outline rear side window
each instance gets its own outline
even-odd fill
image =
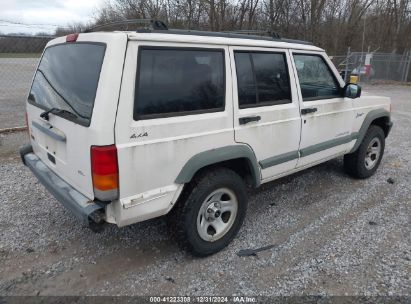
[[[224,55],[223,50],[205,49],[161,48],[142,47],[139,50],[134,111],[134,120],[183,115],[224,110],[225,87],[224,74]]]
[[[235,52],[235,59],[237,76],[239,107],[244,108],[258,106],[272,105],[290,103],[291,101],[291,95],[288,71],[285,54],[281,53],[255,52]]]
[[[101,44],[81,43],[69,43],[52,46],[46,49],[36,72],[29,96],[29,102],[42,108],[47,110],[53,108],[62,109],[73,113],[76,118],[71,120],[87,126],[90,124],[100,73],[105,51],[105,45]]]
[[[325,60],[319,55],[295,54],[294,58],[300,84],[303,101],[334,98],[341,97],[341,89],[339,84]]]

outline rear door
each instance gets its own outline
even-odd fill
[[[90,146],[95,145],[108,145],[114,143],[114,124],[127,39],[125,34],[110,34],[94,33],[78,35],[77,41],[67,42],[65,37],[54,40],[46,48],[35,74],[32,86],[28,98],[27,108],[28,124],[30,129],[31,141],[35,154],[58,175],[89,198],[94,198],[92,183],[90,159]],[[47,115],[46,112],[56,107]]]
[[[354,119],[352,107],[353,100],[342,97],[342,89],[344,85],[336,70],[328,58],[324,53],[293,51],[293,65],[295,66],[300,95],[302,124],[299,167],[322,161],[336,156],[346,152],[349,142],[354,139],[351,133],[351,127]]]
[[[236,142],[246,143],[252,148],[262,169],[262,179],[268,179],[282,174],[295,168],[298,158],[301,122],[298,99],[294,76],[288,68],[291,64],[288,51],[284,49],[237,47],[230,47],[230,53],[232,62],[234,101],[234,118],[235,138]]]

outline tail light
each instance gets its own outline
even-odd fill
[[[100,200],[105,201],[110,201],[118,198],[119,190],[119,178],[118,167],[117,150],[115,145],[108,146],[91,146],[91,166],[93,185],[95,197]]]

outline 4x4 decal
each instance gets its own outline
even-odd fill
[[[135,134],[135,133],[130,136],[130,139],[134,139],[143,137],[147,137],[148,135],[148,133],[147,132],[143,132],[145,133]]]

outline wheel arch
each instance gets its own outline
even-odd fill
[[[258,187],[261,183],[260,169],[253,151],[248,146],[239,144],[240,145],[232,145],[228,146],[205,151],[191,157],[183,167],[175,180],[175,183],[180,184],[184,184],[189,183],[198,172],[209,167],[218,166],[228,167],[244,178],[249,179],[249,181],[253,187]]]
[[[388,116],[383,116],[373,120],[371,123],[371,125],[376,125],[382,128],[383,132],[384,130],[385,137],[387,137],[389,133],[391,128],[391,124],[390,117]]]
[[[380,126],[383,130],[386,138],[389,133],[392,126],[391,117],[390,119],[390,114],[387,110],[383,109],[376,109],[369,112],[366,116],[358,132],[357,140],[350,152],[351,153],[355,152],[358,148],[363,140],[368,129],[371,125],[375,125]]]

